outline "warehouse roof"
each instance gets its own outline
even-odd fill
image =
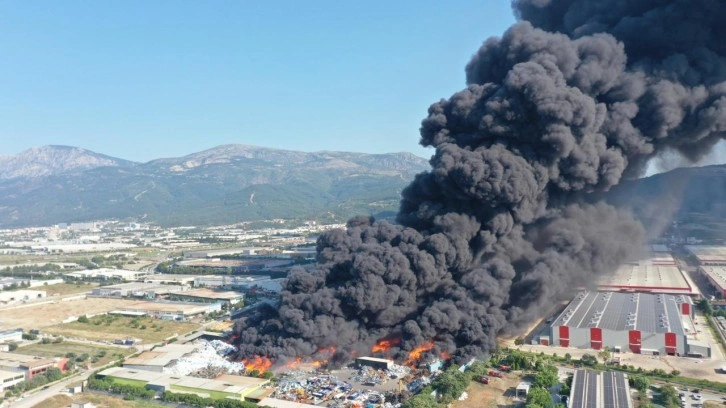
[[[722,266],[701,266],[701,270],[710,278],[710,280],[719,286],[721,290],[726,289],[726,267]]]
[[[617,331],[636,330],[653,333],[660,333],[673,332],[681,335],[685,334],[682,321],[680,303],[691,303],[689,296],[679,295],[612,292],[580,292],[551,325],[556,326],[565,326],[581,328],[596,327]]]
[[[699,261],[704,262],[722,262],[726,263],[726,246],[704,246],[699,245],[695,246],[686,246],[686,249],[699,259]]]
[[[177,294],[189,297],[194,297],[214,299],[232,300],[240,298],[244,296],[244,294],[239,292],[231,291],[220,291],[209,289],[204,288],[200,289],[196,289]]]
[[[570,406],[574,407],[603,408],[632,408],[632,403],[627,378],[622,372],[596,372],[584,370],[577,370],[574,375],[570,393]]]
[[[672,265],[646,264],[640,263],[630,263],[621,266],[615,273],[602,279],[599,286],[604,287],[641,289],[650,290],[659,290],[681,292],[687,293],[692,290],[678,266]]]

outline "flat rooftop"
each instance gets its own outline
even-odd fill
[[[152,291],[156,290],[167,291],[175,289],[180,290],[179,286],[164,285],[155,283],[139,282],[132,282],[128,283],[125,283],[105,286],[101,286],[94,289],[105,290],[116,290],[139,291]]]
[[[124,307],[119,311],[148,311],[169,312],[173,312],[198,313],[206,310],[210,307],[209,304],[203,304],[191,302],[137,302]]]
[[[622,372],[597,372],[585,370],[576,370],[573,379],[571,389],[569,406],[574,407],[603,408],[632,408],[632,403],[627,378]]]
[[[244,296],[244,294],[240,292],[232,291],[218,291],[210,289],[203,288],[201,289],[196,289],[178,293],[176,294],[179,295],[194,297],[215,299],[232,300],[237,299]]]
[[[649,256],[643,259],[630,261],[622,265],[613,273],[601,278],[598,285],[600,289],[607,290],[623,289],[641,291],[652,291],[670,293],[692,293],[694,290],[670,253],[650,251]]]
[[[726,266],[701,266],[700,268],[710,279],[712,281],[718,285],[722,291],[726,288]]]
[[[55,364],[55,360],[50,358],[44,358],[28,355],[13,353],[4,352],[0,352],[0,366],[11,367],[18,367],[22,366],[33,367],[47,365],[51,364]]]
[[[692,254],[701,262],[709,262],[726,263],[726,246],[705,246],[695,245],[693,246],[686,246],[685,248]]]
[[[112,367],[99,373],[100,375],[124,379],[136,380],[159,385],[172,386],[188,387],[197,389],[201,392],[208,391],[218,391],[233,394],[245,394],[261,386],[269,383],[269,380],[242,376],[234,376],[226,375],[222,378],[212,379],[207,379],[188,376],[176,376],[152,371],[131,369],[124,367]],[[243,377],[239,379],[233,379],[230,377]]]
[[[671,332],[681,335],[686,334],[683,324],[680,304],[685,303],[691,304],[690,297],[682,295],[611,292],[580,292],[557,318],[551,326],[567,326],[575,328],[586,328],[597,327],[615,331],[638,330],[648,333],[662,333]]]
[[[124,361],[124,365],[138,365],[159,366],[164,367],[188,354],[193,352],[196,348],[194,345],[187,344],[171,344],[161,347],[157,347],[153,350],[144,352],[135,357],[128,358]]]

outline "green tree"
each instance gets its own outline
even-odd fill
[[[650,383],[647,377],[640,375],[633,375],[629,376],[629,385],[636,389],[643,392],[649,387]]]
[[[82,323],[89,323],[89,320],[87,316],[85,315],[80,315],[82,316],[78,317],[77,322]]]
[[[547,364],[536,374],[533,386],[548,389],[550,388],[559,382],[558,373],[557,368],[551,364]]]
[[[527,396],[527,408],[535,407],[548,408],[553,408],[554,406],[550,393],[544,388],[535,387],[531,388]]]
[[[467,374],[458,371],[456,367],[452,366],[437,378],[432,385],[437,391],[442,402],[447,403],[458,398],[468,386],[469,378]]]
[[[609,361],[611,357],[611,353],[607,348],[603,348],[602,350],[598,352],[598,356],[602,359],[604,364],[607,364]]]
[[[405,402],[402,406],[402,408],[438,408],[438,405],[435,399],[429,394],[419,394],[414,396]]]
[[[14,342],[8,343],[9,351],[14,351],[18,348],[18,344]]]
[[[680,399],[676,390],[673,386],[669,385],[664,385],[660,387],[660,391],[657,397],[657,402],[661,405],[667,408],[680,408]]]

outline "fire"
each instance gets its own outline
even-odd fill
[[[302,362],[302,358],[300,357],[296,357],[294,360],[285,364],[284,368],[291,369],[296,369]]]
[[[256,370],[260,372],[264,372],[271,368],[273,364],[269,358],[265,356],[256,356],[250,359],[243,359],[242,361],[247,371],[251,371]]]
[[[323,354],[332,355],[335,353],[336,349],[336,347],[334,346],[331,346],[327,347],[320,347],[316,352],[316,354]]]
[[[440,358],[443,360],[449,360],[453,357],[452,356],[449,352],[445,351],[442,351],[440,354]]]
[[[401,338],[391,338],[389,339],[382,339],[377,342],[372,348],[372,352],[375,353],[381,352],[385,352],[389,351],[392,347],[397,346],[401,343]]]
[[[424,353],[433,349],[434,345],[433,341],[429,341],[417,347],[409,353],[408,357],[404,364],[410,366],[414,364],[414,362],[420,360],[423,354]]]

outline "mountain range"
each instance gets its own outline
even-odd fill
[[[380,218],[392,217],[398,209],[401,191],[417,174],[430,168],[426,160],[409,153],[372,154],[326,151],[309,153],[243,145],[225,145],[177,158],[166,158],[139,163],[100,154],[77,147],[59,146],[35,147],[14,156],[0,156],[0,227],[28,226],[105,219],[142,219],[165,225],[209,225],[280,218],[291,219],[313,219],[329,222],[343,222],[353,215],[370,214]],[[702,167],[682,168],[645,178],[622,183],[605,195],[605,199],[621,207],[629,208],[646,226],[652,236],[674,233],[708,239],[726,239],[726,164]]]
[[[13,156],[0,156],[0,227],[28,226],[105,219],[142,219],[166,225],[207,225],[279,218],[301,218],[343,222],[355,214],[371,214],[384,217],[394,214],[397,209],[401,191],[416,174],[429,168],[427,160],[409,153],[371,154],[327,151],[309,153],[242,145],[224,145],[178,158],[168,158],[139,163],[111,157],[77,147],[61,146],[47,146],[32,148]]]

